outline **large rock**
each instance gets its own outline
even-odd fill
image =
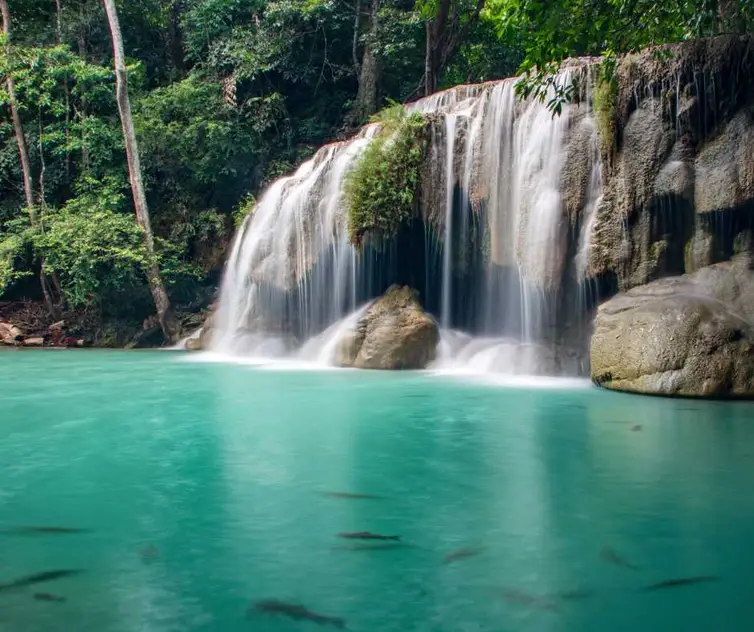
[[[203,324],[200,328],[185,340],[185,349],[189,351],[196,351],[207,350],[210,346],[214,325],[214,312],[210,312]]]
[[[739,257],[735,261],[711,266],[693,274],[659,280],[618,295],[601,306],[596,317],[591,344],[591,372],[593,381],[607,388],[648,394],[714,397],[730,396],[754,398],[754,328],[751,307],[754,296],[754,273],[749,269],[747,257]]]
[[[415,291],[408,287],[394,285],[368,308],[353,328],[342,337],[336,348],[335,364],[339,366],[369,369],[422,369],[434,360],[439,336],[438,327],[433,318],[422,309]]]
[[[23,333],[19,328],[12,324],[7,322],[0,322],[0,343],[7,344],[16,344],[19,340],[23,339]]]

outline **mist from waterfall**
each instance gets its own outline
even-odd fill
[[[587,103],[565,106],[561,116],[553,116],[542,102],[518,100],[513,79],[472,86],[460,86],[420,100],[406,107],[433,116],[430,146],[432,192],[424,192],[421,215],[394,241],[356,249],[348,243],[347,219],[342,196],[345,175],[379,128],[369,124],[352,140],[325,146],[293,174],[273,182],[237,233],[226,267],[216,321],[213,350],[240,355],[295,356],[328,362],[333,352],[333,339],[347,323],[354,323],[353,312],[383,292],[394,281],[419,287],[422,301],[442,326],[437,367],[508,373],[543,374],[573,373],[575,369],[561,354],[560,325],[579,314],[563,315],[565,293],[580,287],[587,270],[588,250],[601,188],[596,132]],[[577,123],[589,133],[589,176],[584,205],[576,225],[566,216],[562,195],[563,170],[566,163],[567,138]],[[557,80],[571,81],[567,70]]]

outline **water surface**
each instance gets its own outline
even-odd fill
[[[82,568],[83,574],[27,588],[0,590],[0,631],[95,630],[99,632],[235,631],[274,632],[323,629],[309,622],[245,614],[249,602],[270,597],[301,603],[316,612],[345,618],[349,630],[372,632],[754,630],[754,405],[619,396],[590,388],[506,388],[429,375],[338,371],[282,371],[189,361],[186,355],[157,352],[7,352],[0,356],[0,529],[25,525],[82,527],[92,531],[76,535],[0,533],[0,584],[40,570]],[[399,534],[404,545],[365,550],[335,536],[344,530]],[[720,581],[649,592],[641,588],[668,578],[718,574]],[[481,553],[447,564],[443,558],[462,547],[481,548]],[[329,491],[376,495],[380,499],[352,500],[322,495]],[[599,554],[607,546],[637,569],[616,565]],[[64,604],[35,601],[34,591],[66,596]]]

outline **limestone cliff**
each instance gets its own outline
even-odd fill
[[[754,81],[754,39],[750,36],[726,36],[676,45],[623,58],[618,65],[612,129],[601,129],[599,133],[616,135],[603,154],[604,194],[597,211],[588,269],[592,276],[613,274],[623,291],[669,274],[688,273],[752,248],[752,227],[754,223]]]
[[[588,269],[593,278],[613,277],[622,293],[601,306],[595,321],[591,347],[591,376],[598,383],[611,388],[648,393],[708,396],[754,396],[754,162],[754,38],[726,36],[683,44],[624,58],[618,66],[612,128],[600,131],[614,134],[613,143],[603,143],[604,194],[596,214]]]

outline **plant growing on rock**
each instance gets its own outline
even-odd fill
[[[344,196],[348,215],[349,239],[355,245],[360,246],[367,235],[390,238],[396,234],[400,225],[411,217],[415,210],[420,181],[420,169],[426,153],[427,145],[425,117],[419,113],[408,113],[402,106],[395,104],[377,115],[372,121],[381,125],[380,134],[373,139],[346,177]]]
[[[617,141],[617,132],[616,111],[618,96],[618,84],[616,74],[615,59],[607,56],[597,70],[598,75],[593,97],[593,107],[597,125],[601,158],[608,164],[611,164],[611,160]]]

